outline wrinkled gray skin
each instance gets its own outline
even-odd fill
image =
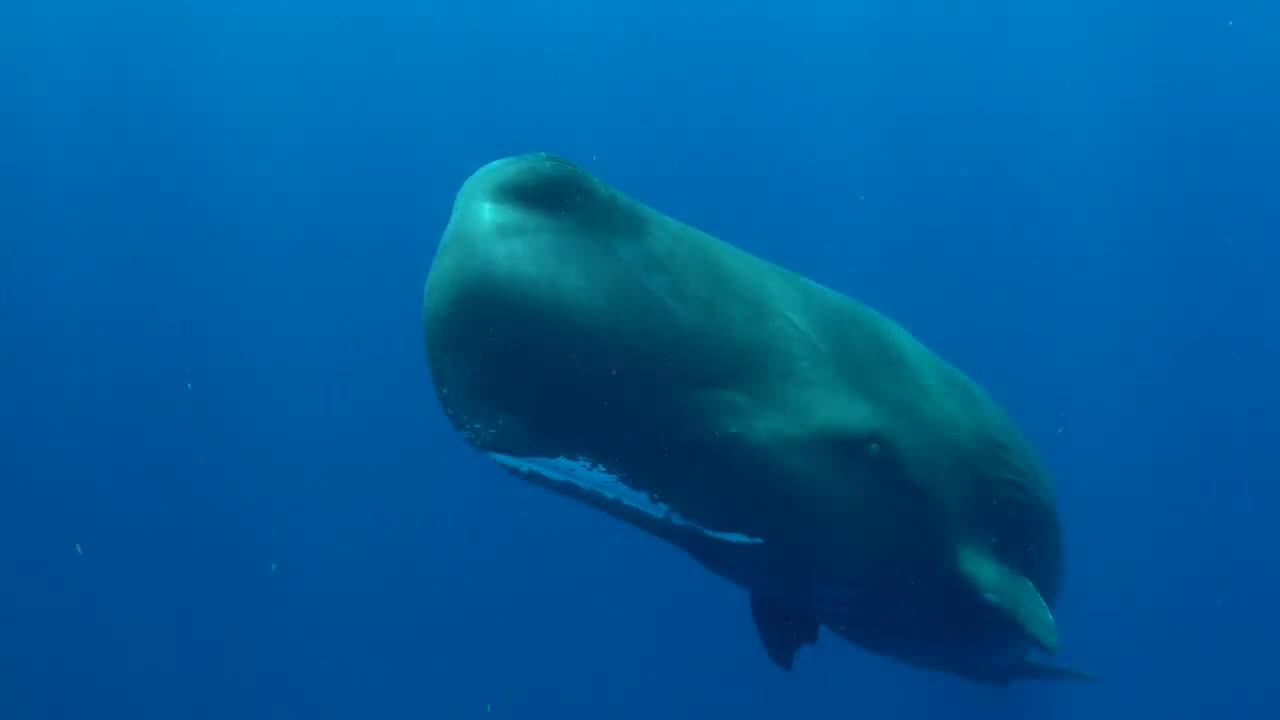
[[[533,482],[581,500],[683,548],[706,567],[749,591],[752,613],[766,653],[788,671],[798,648],[816,641],[819,625],[876,653],[911,664],[998,685],[1022,678],[1086,678],[1082,673],[1029,660],[1030,650],[1058,651],[1057,632],[1049,609],[1057,597],[1064,565],[1052,483],[1024,438],[983,390],[884,316],[849,298],[692,228],[614,190],[574,164],[554,156],[535,154],[498,160],[478,170],[462,185],[425,286],[424,323],[428,359],[438,398],[453,424],[471,445]],[[573,481],[585,476],[529,469],[528,458],[583,459],[622,481],[607,494]],[[634,491],[633,502],[618,501],[618,488]]]

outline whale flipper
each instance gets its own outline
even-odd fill
[[[1059,653],[1059,639],[1054,619],[1047,605],[1035,586],[1030,580],[986,554],[967,548],[959,553],[959,568],[985,600],[998,608],[1020,627],[1035,644],[1053,655]]]
[[[750,599],[752,616],[768,656],[777,665],[788,672],[792,670],[795,653],[805,644],[812,645],[816,644],[819,623],[811,614],[789,608],[756,592],[751,592]]]
[[[1059,665],[1029,660],[1025,660],[1016,667],[1015,679],[1034,680],[1070,680],[1092,682],[1097,679],[1091,674],[1073,667]]]

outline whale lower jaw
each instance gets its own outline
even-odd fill
[[[518,475],[531,476],[547,485],[589,496],[600,504],[619,504],[631,513],[638,513],[655,521],[698,533],[706,537],[733,544],[761,544],[763,540],[740,533],[715,530],[703,526],[683,516],[668,506],[625,483],[622,478],[601,465],[582,459],[574,460],[562,457],[518,457],[490,450],[487,455],[501,466]]]

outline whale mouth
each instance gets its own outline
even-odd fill
[[[629,510],[669,524],[694,531],[711,538],[734,544],[760,544],[762,540],[741,533],[718,531],[704,527],[684,517],[668,506],[626,484],[621,478],[604,467],[585,460],[572,460],[565,458],[530,457],[521,458],[489,450],[487,455],[500,465],[519,475],[534,475],[545,483],[583,492],[604,503],[617,503]]]

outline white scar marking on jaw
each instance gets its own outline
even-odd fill
[[[565,458],[519,458],[495,452],[487,452],[489,456],[499,464],[519,473],[533,473],[552,481],[573,485],[619,502],[657,519],[692,528],[710,537],[733,543],[748,544],[763,543],[760,539],[737,533],[715,531],[703,527],[683,517],[667,506],[628,486],[618,477],[600,466],[583,461],[569,460]]]

